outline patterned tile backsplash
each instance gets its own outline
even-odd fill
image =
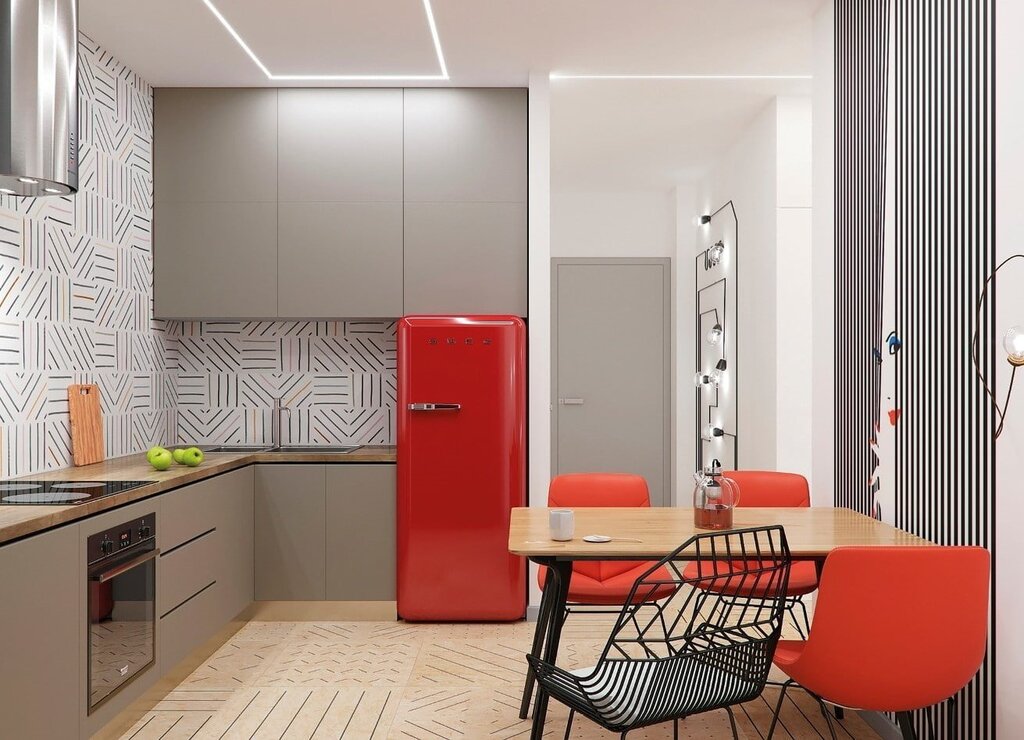
[[[85,36],[79,38],[80,190],[74,197],[27,199],[0,194],[0,477],[10,477],[71,465],[66,386],[91,381],[100,385],[107,457],[131,454],[158,443],[262,443],[269,440],[271,410],[275,396],[292,409],[284,439],[294,444],[389,443],[394,441],[395,374],[395,327],[393,322],[165,322],[152,319],[152,89],[146,82]]]
[[[100,384],[108,457],[138,451],[175,433],[176,402],[170,338],[163,322],[152,320],[152,265],[150,227],[152,216],[152,91],[149,85],[85,36],[79,42],[79,191],[74,197],[26,199],[0,194],[0,476],[18,475],[71,464],[66,388],[70,383],[93,382]]]
[[[185,322],[170,328],[175,337],[176,394],[178,401],[178,440],[184,442],[263,444],[270,442],[272,409],[276,397],[291,411],[284,417],[283,442],[293,444],[388,444],[394,441],[396,386],[396,344],[394,321],[292,321],[288,322]]]

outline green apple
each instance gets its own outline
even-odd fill
[[[147,461],[152,462],[155,457],[161,453],[168,452],[164,447],[160,446],[153,446],[148,450],[146,455]]]
[[[183,463],[190,467],[197,467],[204,461],[204,453],[198,447],[192,447],[185,450],[183,454]]]
[[[149,456],[149,462],[157,471],[164,471],[169,469],[173,462],[173,457],[171,452],[165,449],[161,449]]]
[[[178,464],[185,464],[186,448],[179,448],[172,451],[172,455],[174,462]]]

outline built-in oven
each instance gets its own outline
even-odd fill
[[[88,611],[88,663],[87,688],[88,712],[92,712],[154,663],[156,643],[156,559],[159,554],[156,544],[156,527],[155,514],[150,514],[94,534],[87,539]]]

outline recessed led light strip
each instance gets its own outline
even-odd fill
[[[271,72],[217,8],[211,0],[202,0],[212,13],[268,79],[278,81],[359,81],[382,80],[448,80],[449,77],[431,5],[429,0],[422,0],[441,74],[427,75],[406,75],[400,74],[386,75],[306,74],[275,74]]]
[[[711,74],[580,74],[553,72],[549,74],[549,79],[568,80],[695,80],[728,81],[759,80],[813,80],[813,75],[733,75]]]

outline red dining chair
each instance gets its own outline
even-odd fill
[[[620,507],[650,507],[649,491],[645,479],[638,475],[614,473],[576,473],[556,476],[549,485],[548,504],[550,508]],[[597,611],[596,607],[617,607],[611,613],[617,613],[630,597],[635,582],[652,564],[646,561],[575,561],[573,565],[565,611],[560,618],[564,620],[574,608],[582,607],[589,611]],[[644,601],[652,602],[673,595],[675,588],[667,570],[663,567],[650,578],[658,578],[665,583],[656,589],[644,591]],[[521,716],[526,716],[535,678],[531,670],[527,676],[521,708]],[[541,589],[546,585],[547,568],[539,567],[538,578]],[[532,654],[538,654],[540,646],[535,644]]]
[[[722,474],[738,483],[740,495],[737,507],[810,507],[810,494],[807,479],[798,474],[770,471],[729,471]],[[801,637],[805,637],[810,628],[810,622],[803,596],[816,590],[818,586],[818,577],[815,563],[811,561],[794,561],[791,566],[787,591],[787,609]],[[730,594],[738,596],[755,596],[760,590],[756,577],[736,582],[730,581]],[[689,577],[695,577],[695,564],[691,564],[685,574]],[[797,606],[801,611],[803,627],[796,615]],[[706,584],[707,589],[715,584]]]
[[[828,556],[823,569],[811,632],[807,640],[780,640],[773,661],[789,678],[783,685],[768,735],[771,739],[788,686],[799,684],[818,701],[831,730],[831,721],[821,702],[881,712],[894,712],[905,740],[916,739],[910,713],[954,697],[976,674],[985,655],[989,607],[989,553],[980,547],[876,547],[839,547]]]

